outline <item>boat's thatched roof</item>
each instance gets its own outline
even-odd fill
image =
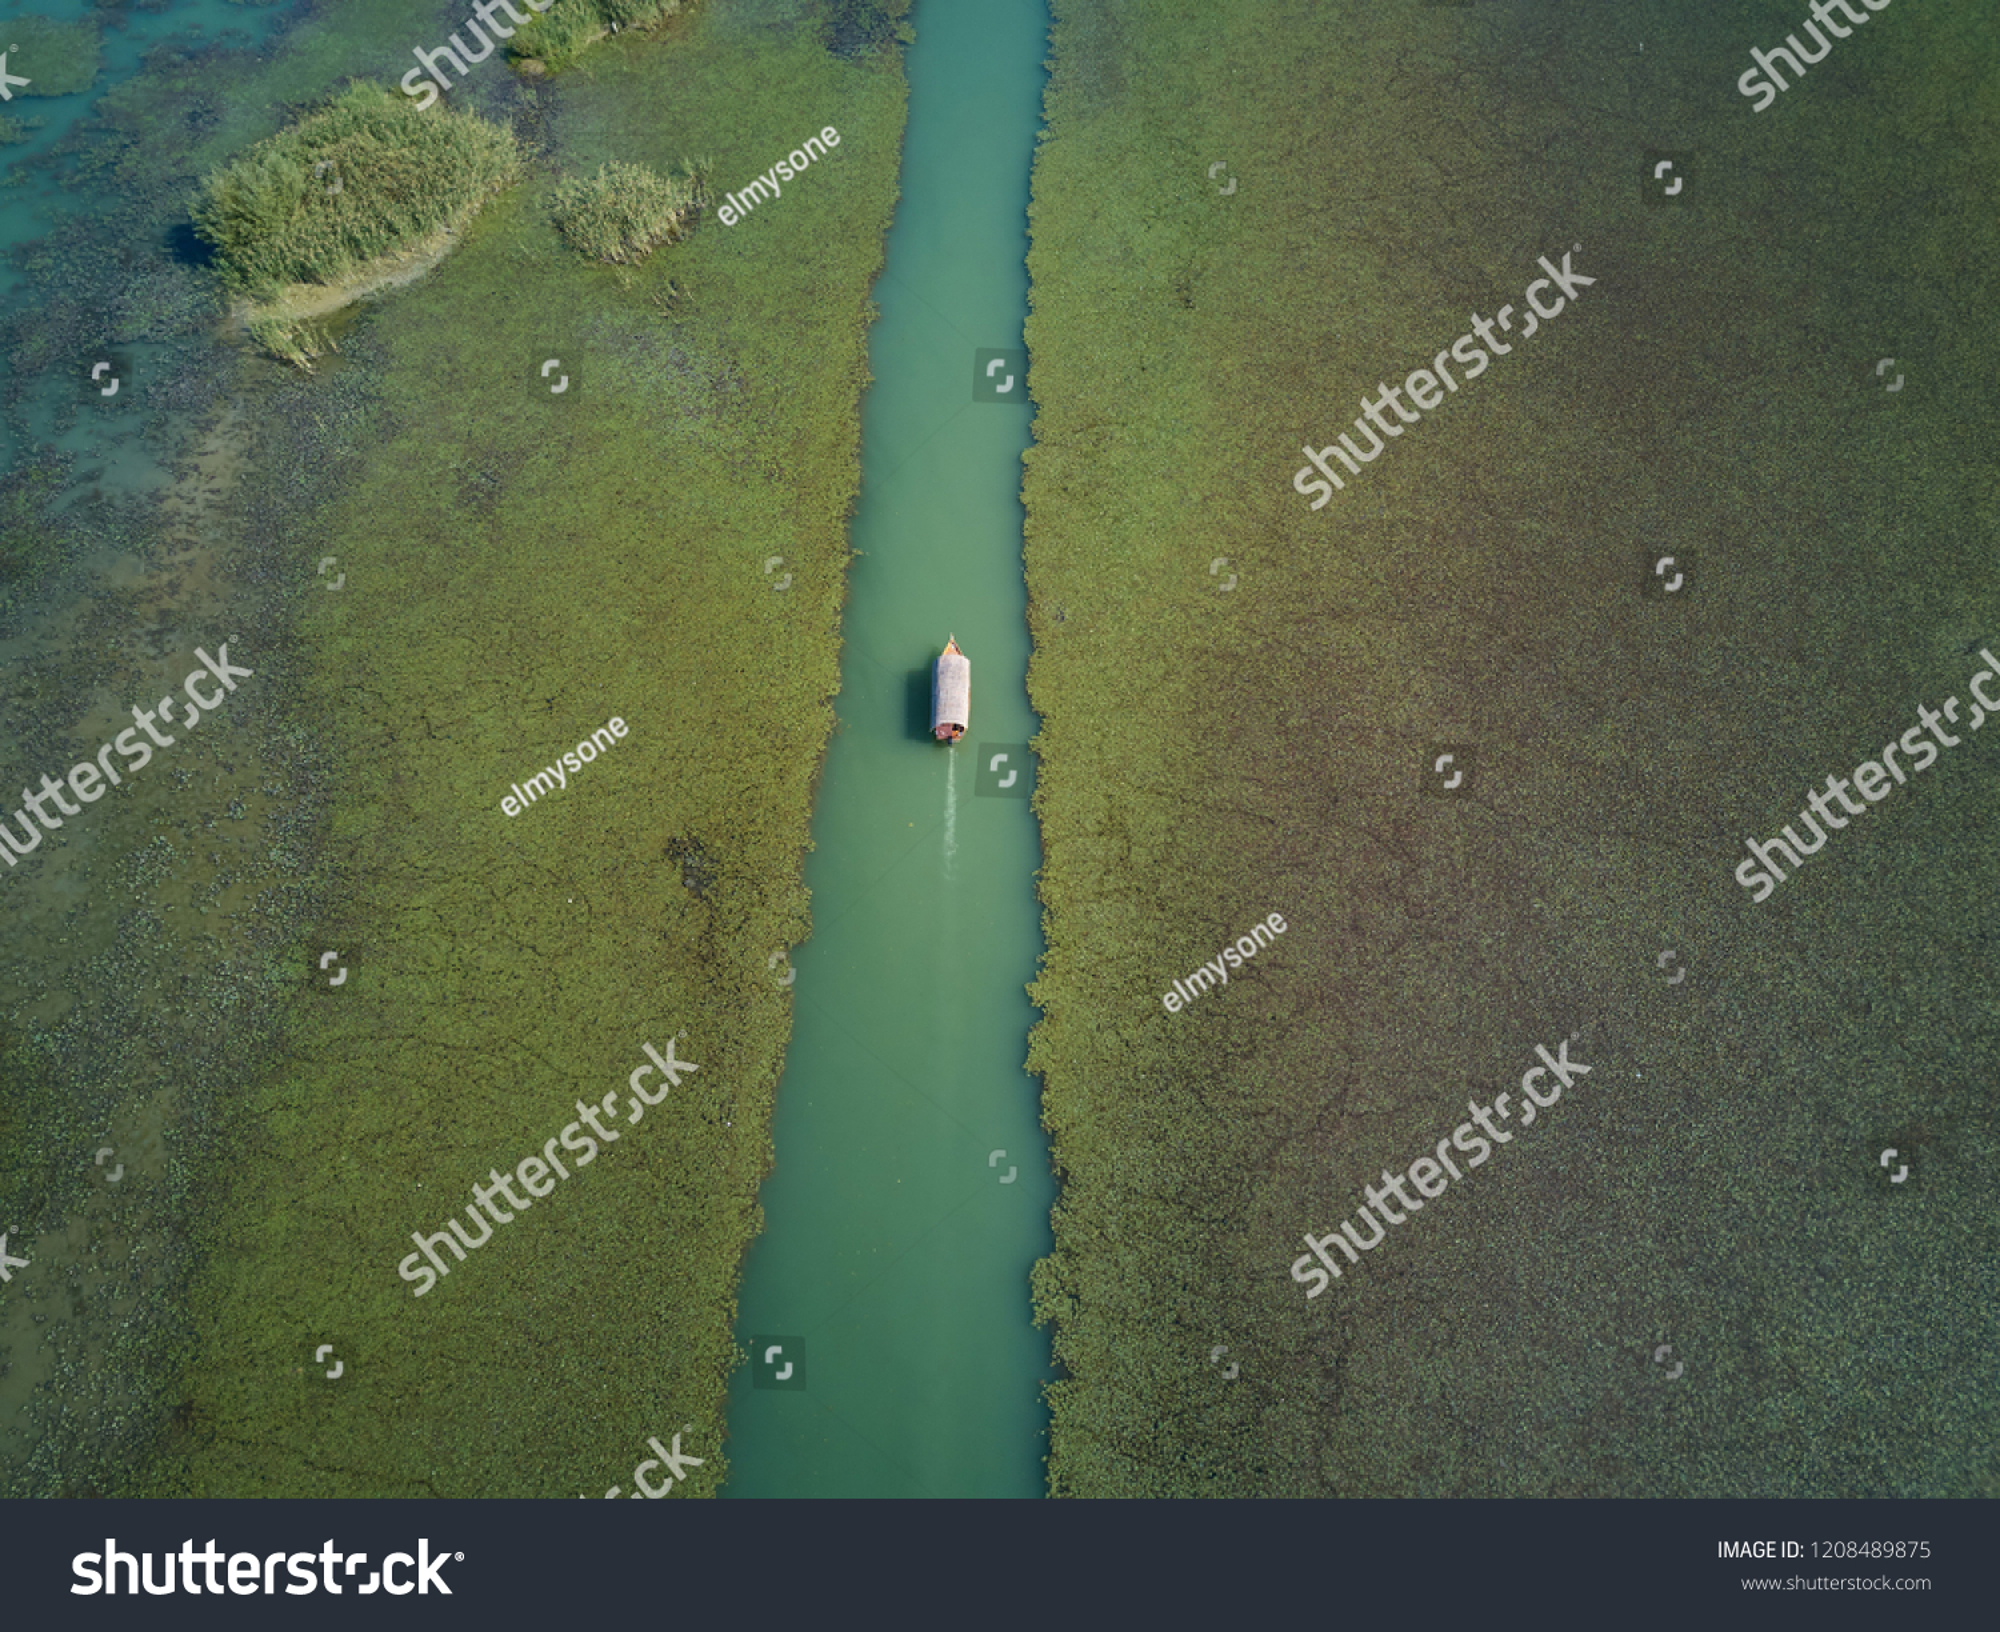
[[[970,660],[961,654],[945,653],[936,662],[933,680],[933,728],[946,723],[964,727],[969,725]]]

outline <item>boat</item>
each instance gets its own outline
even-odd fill
[[[954,743],[962,738],[969,724],[970,662],[958,647],[953,636],[934,665],[932,725],[934,738],[939,742]]]

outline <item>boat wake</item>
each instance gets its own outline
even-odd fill
[[[945,876],[950,879],[956,851],[955,818],[956,810],[956,767],[959,756],[954,753],[947,756],[948,773],[944,836]]]

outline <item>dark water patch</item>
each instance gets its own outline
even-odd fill
[[[911,0],[825,0],[825,12],[821,27],[827,50],[844,60],[854,60],[887,47],[899,38],[899,30],[910,8]]]
[[[681,883],[697,900],[707,901],[718,880],[720,873],[719,865],[699,839],[687,836],[671,839],[666,846],[666,857],[678,870]]]

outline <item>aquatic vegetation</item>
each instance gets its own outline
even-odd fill
[[[1562,188],[1620,138],[1590,86],[1635,56],[1607,27],[1564,25],[1531,92],[1468,34],[1415,49],[1389,32],[1304,50],[1265,6],[1057,0],[1047,129],[1033,173],[1030,347],[1038,417],[1024,485],[1048,941],[1031,1049],[1063,1189],[1033,1292],[1065,1376],[1049,1390],[1054,1495],[1819,1495],[1868,1489],[1968,1495],[1991,1489],[1992,1389],[1966,1383],[1993,1306],[1956,1243],[1916,1212],[1853,1200],[1897,1196],[1877,1154],[1913,1148],[1890,1105],[1959,1117],[1955,1160],[1990,1164],[1992,1137],[1970,1137],[1991,1063],[1989,798],[1931,785],[1937,826],[1912,846],[1871,839],[1873,879],[1790,900],[1782,933],[1707,910],[1758,818],[1782,722],[1809,706],[1826,740],[1873,740],[1886,673],[1914,703],[1977,651],[1912,660],[1933,627],[1972,637],[1991,623],[1990,403],[1924,410],[1877,379],[1859,340],[1823,394],[1770,387],[1814,362],[1812,335],[1908,333],[1920,305],[1932,354],[1991,351],[1991,131],[1946,154],[1902,142],[1983,83],[1973,10],[1931,35],[1881,33],[1867,93],[1787,107],[1782,175],[1732,197],[1738,231],[1705,238],[1700,281],[1683,275],[1684,214],[1632,209],[1619,247],[1658,343],[1640,384],[1603,328],[1555,326],[1540,379],[1496,372],[1447,438],[1413,439],[1315,517],[1289,483],[1326,402],[1433,343],[1573,226],[1586,270],[1595,214]],[[1620,1106],[1580,1099],[1553,1141],[1490,1184],[1435,1201],[1424,1226],[1310,1303],[1287,1274],[1301,1232],[1512,1076],[1519,1049],[1608,1015]],[[1693,640],[1598,621],[1640,601],[1636,572],[1582,611],[1594,509],[1627,514],[1652,549],[1759,538],[1703,591],[1725,615]],[[1729,964],[1727,1009],[1670,1026],[1610,968],[1654,968],[1656,925],[1697,921]],[[1416,793],[1420,754],[1471,724],[1508,766],[1489,833]],[[1192,1009],[1169,1016],[1156,994],[1249,915],[1275,906],[1292,930]],[[1712,1429],[1658,1414],[1665,1323]],[[1811,175],[1844,198],[1842,220],[1813,235],[1782,176]],[[1828,275],[1894,243],[1899,277],[1859,298]],[[1142,137],[1200,104],[1202,143],[1154,157]],[[1461,166],[1503,133],[1551,156],[1535,166]],[[1687,431],[1725,390],[1752,392],[1743,413]],[[1427,221],[1356,207],[1424,192]],[[1925,1333],[1861,1361],[1867,1332]],[[1241,588],[1226,596],[1209,566],[1225,554]],[[1585,812],[1566,790],[1614,789]]]
[[[365,81],[207,177],[190,210],[196,229],[215,250],[218,274],[234,292],[267,301],[288,284],[338,285],[386,258],[408,253],[429,237],[456,232],[519,173],[520,154],[511,130],[467,112],[418,112],[405,98]]]
[[[195,270],[171,262],[139,274],[121,290],[112,312],[113,336],[118,340],[164,340],[194,329],[217,314],[218,304],[213,283]]]
[[[28,86],[12,85],[13,96],[58,96],[86,90],[98,76],[101,53],[100,33],[96,22],[88,20],[67,21],[29,15],[7,21],[7,37],[0,45],[10,56],[9,73],[29,76]]]
[[[912,0],[826,0],[823,28],[827,48],[832,54],[852,61],[883,48],[893,41],[907,43],[915,37],[906,20]]]
[[[60,1078],[46,1037],[24,1033],[18,1026],[0,1020],[0,1195],[15,1195],[51,1189],[50,1181],[65,1154],[54,1131],[60,1124]]]
[[[495,202],[443,271],[341,329],[342,365],[314,379],[274,369],[247,457],[244,581],[282,585],[299,625],[271,694],[329,756],[297,823],[266,823],[256,855],[297,866],[321,910],[283,902],[284,1059],[235,1074],[222,1113],[227,1149],[189,1231],[201,1257],[186,1309],[197,1336],[165,1401],[192,1409],[137,1485],[161,1493],[597,1495],[630,1462],[634,1433],[681,1431],[703,1459],[676,1493],[710,1494],[728,1472],[721,1444],[739,1266],[753,1235],[791,1009],[765,958],[808,933],[802,872],[814,772],[832,723],[846,520],[856,486],[868,299],[893,201],[904,92],[895,58],[853,67],[827,57],[810,25],[744,37],[697,23],[670,43],[617,52],[563,94],[583,131],[618,131],[621,155],[663,173],[726,115],[778,128],[796,106],[838,99],[861,144],[840,196],[799,200],[815,255],[744,257],[697,233],[672,253],[702,299],[656,316],[659,265],[612,274],[564,248],[526,188]],[[541,1144],[586,1075],[625,1082],[639,1028],[660,1027],[702,1065],[622,1166],[592,1164],[588,1205],[553,1207],[418,1302],[396,1269],[459,1191],[463,1139],[496,1151]],[[634,735],[559,797],[512,822],[494,802],[525,765],[569,746],[618,708]],[[589,649],[558,643],[524,655],[476,632],[506,626],[599,631]],[[360,958],[341,991],[298,996],[327,946]],[[349,1375],[336,1385],[295,1372],[332,1332]],[[774,597],[759,565],[780,544],[800,574],[792,593]],[[558,352],[583,389],[552,400],[535,367]],[[299,596],[321,554],[338,555],[346,590]],[[606,156],[557,134],[555,164],[588,176]],[[348,1387],[366,1375],[409,1409]],[[746,694],[771,730],[740,730]]]
[[[302,320],[269,313],[248,317],[245,329],[261,348],[274,357],[310,372],[312,363],[327,352],[339,349],[324,329]]]
[[[47,559],[54,530],[43,520],[44,508],[61,494],[64,484],[61,466],[45,460],[37,464],[17,468],[0,479],[0,587],[24,577]]]
[[[595,178],[569,178],[558,185],[551,198],[551,213],[566,242],[579,252],[606,263],[630,264],[643,260],[656,247],[676,240],[690,231],[703,196],[702,178],[691,166],[679,177],[664,178],[642,165],[613,161],[601,166]]]
[[[594,43],[622,29],[649,26],[670,20],[689,8],[689,0],[557,0],[553,7],[517,29],[508,44],[509,58],[519,63],[534,62],[546,71],[556,71],[571,65]]]

